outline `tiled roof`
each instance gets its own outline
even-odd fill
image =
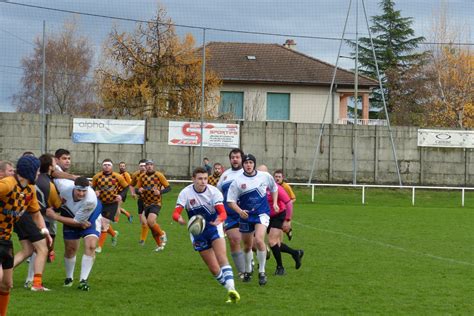
[[[211,42],[207,45],[209,56],[207,66],[216,72],[224,82],[261,83],[303,85],[315,85],[330,86],[335,66],[278,44],[219,42]],[[340,87],[352,88],[354,84],[354,73],[344,69],[338,68],[335,83]],[[359,76],[359,88],[365,88],[378,86],[378,82],[364,76]]]

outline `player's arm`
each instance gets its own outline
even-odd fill
[[[57,170],[53,170],[51,174],[52,177],[58,179],[65,179],[74,180],[79,176],[71,174],[68,173],[63,171]]]
[[[285,184],[284,188],[287,193],[293,202],[297,201],[296,200],[296,196],[293,191],[290,185],[286,183],[283,184]]]
[[[183,218],[181,214],[184,209],[183,205],[177,204],[174,211],[172,215],[173,220],[177,222],[182,225],[186,224],[186,222]]]
[[[225,222],[226,218],[227,218],[227,214],[224,206],[221,201],[221,203],[215,205],[215,209],[218,215],[215,221],[209,223],[215,226],[219,225],[221,223]]]
[[[272,196],[273,204],[273,208],[275,212],[276,213],[277,213],[281,210],[280,209],[278,205],[278,187],[272,176],[270,174],[266,174],[268,175],[269,187]]]
[[[73,227],[82,228],[86,228],[91,225],[90,224],[89,222],[79,222],[77,221],[73,218],[62,216],[51,209],[50,208],[46,210],[46,215],[51,218],[64,224]]]
[[[169,192],[171,191],[171,187],[169,183],[164,175],[160,173],[159,176],[159,180],[162,185],[164,188],[160,190],[160,194],[164,194]]]
[[[13,190],[14,186],[14,184],[7,181],[0,181],[0,197],[5,197]]]
[[[41,215],[40,208],[38,201],[36,197],[36,193],[33,193],[33,198],[29,205],[27,210],[30,212],[31,216],[32,219],[41,232],[45,237],[47,242],[48,247],[51,246],[52,242],[52,238],[49,233],[49,231],[46,226],[43,216]]]

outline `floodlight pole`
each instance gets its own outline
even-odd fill
[[[352,152],[353,160],[352,158],[353,166],[353,184],[356,185],[357,183],[357,130],[358,108],[358,60],[359,56],[358,39],[358,0],[357,0],[355,7],[356,13],[356,17],[355,26],[356,24],[355,35],[356,50],[355,61],[355,67],[354,90],[354,120],[352,128],[353,133],[352,134],[353,137],[352,142],[353,146],[352,147]]]
[[[46,128],[45,99],[45,84],[46,62],[46,53],[45,30],[46,26],[45,25],[45,20],[43,20],[43,29],[42,46],[43,44],[42,51],[42,92],[41,115],[41,130],[40,134],[41,142],[40,140],[41,148],[41,154],[45,153],[46,151],[46,141],[45,137],[46,133]]]
[[[206,69],[206,28],[203,28],[203,43],[202,48],[203,46],[202,63],[202,73],[201,102],[201,106],[200,127],[200,133],[201,137],[200,142],[200,160],[199,165],[202,164],[203,158],[203,136],[204,126],[203,128],[205,101],[205,81],[206,77],[205,73]]]
[[[386,117],[388,130],[391,143],[392,151],[395,162],[399,183],[400,186],[403,186],[402,182],[395,146],[389,117],[384,93],[383,88],[381,77],[378,65],[377,57],[375,51],[373,40],[369,24],[367,14],[364,0],[362,0],[363,9],[365,17],[367,27],[370,40],[375,66],[380,89],[385,113]]]

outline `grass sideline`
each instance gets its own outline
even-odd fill
[[[91,292],[77,291],[81,254],[77,258],[74,288],[63,288],[64,272],[62,256],[63,244],[60,233],[56,243],[57,260],[46,266],[43,283],[53,291],[44,293],[33,293],[22,288],[27,268],[25,263],[16,269],[9,309],[9,315],[167,315],[236,315],[245,313],[250,315],[291,314],[304,315],[325,314],[330,315],[353,314],[474,314],[474,235],[471,230],[474,219],[474,194],[466,193],[466,207],[460,208],[460,192],[428,191],[417,192],[417,206],[411,206],[411,191],[372,189],[367,191],[366,205],[360,205],[360,190],[352,189],[320,188],[316,189],[316,203],[311,203],[310,189],[296,188],[298,200],[295,206],[294,239],[288,245],[305,250],[302,268],[296,272],[292,258],[283,253],[287,276],[274,277],[275,263],[273,258],[267,263],[268,285],[260,288],[255,277],[249,285],[236,281],[237,288],[242,298],[238,305],[224,304],[226,291],[213,279],[197,253],[193,252],[186,229],[171,221],[171,215],[180,186],[174,186],[172,191],[166,195],[160,221],[168,236],[168,244],[164,252],[154,253],[154,242],[150,235],[145,246],[138,246],[139,226],[136,216],[132,225],[124,217],[113,227],[120,232],[118,247],[111,247],[108,239],[102,253],[98,255],[90,277]],[[128,199],[125,207],[135,214],[134,200]],[[16,252],[20,249],[14,236]]]

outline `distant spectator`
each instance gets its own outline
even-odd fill
[[[208,181],[208,183],[214,186],[216,186],[219,180],[221,175],[223,172],[223,167],[221,163],[217,162],[215,162],[213,168],[213,173],[209,176]]]
[[[210,175],[212,174],[212,168],[210,164],[209,160],[206,156],[204,159],[203,157],[203,166],[206,170],[209,176]]]

